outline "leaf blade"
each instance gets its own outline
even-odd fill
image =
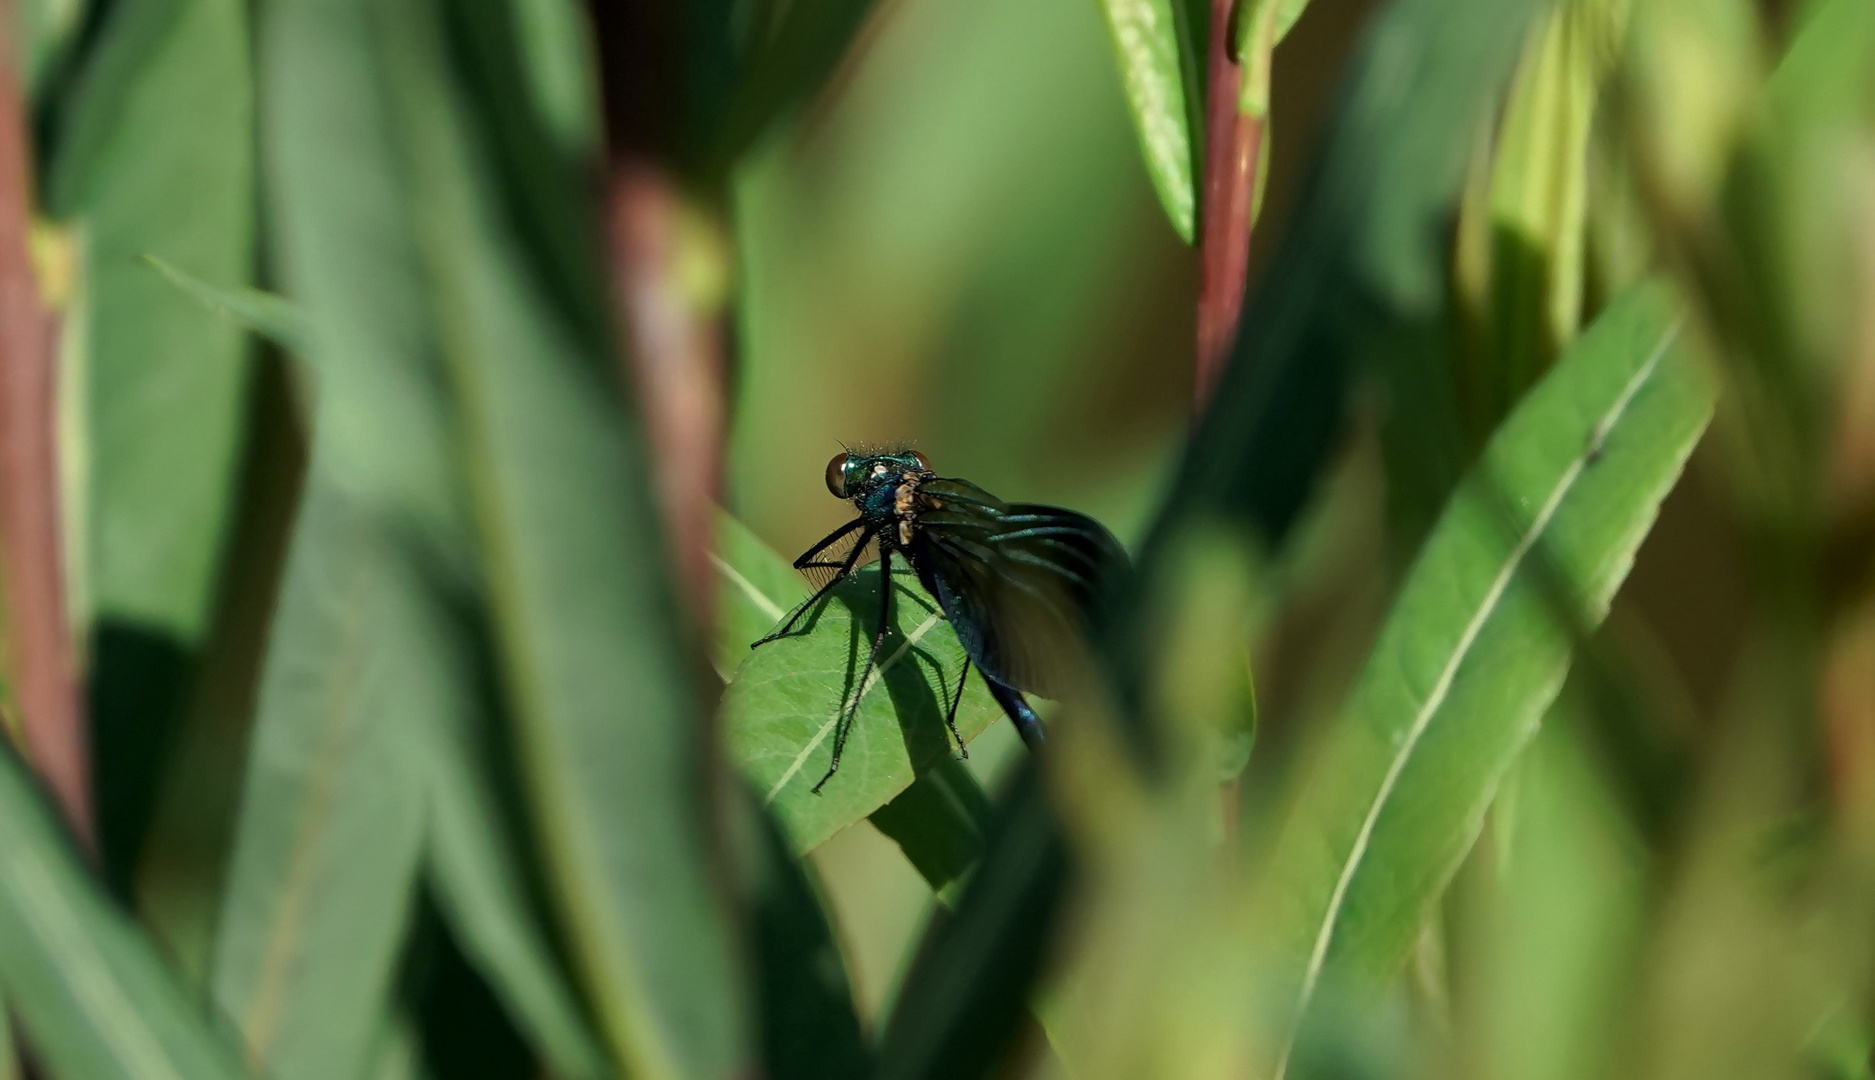
[[[905,575],[893,575],[896,623],[872,672],[861,672],[876,626],[880,572],[869,567],[835,588],[798,632],[757,649],[739,666],[721,705],[726,748],[786,831],[797,852],[811,850],[840,830],[867,816],[955,752],[943,720],[945,700],[956,691],[964,653],[934,600]],[[1001,714],[979,680],[966,680],[955,723],[967,743]],[[860,700],[838,774],[816,795],[812,789],[826,774],[849,686]]]
[[[427,868],[441,909],[468,959],[482,971],[557,1078],[588,1080],[609,1075],[603,1052],[582,1010],[579,998],[542,928],[542,916],[525,890],[528,870],[486,764],[477,757],[477,746],[490,742],[479,729],[489,721],[458,693],[452,708],[438,709],[417,720],[415,756],[425,780],[428,819]],[[457,670],[453,690],[474,682],[466,671]]]
[[[182,992],[143,935],[106,900],[79,864],[24,766],[6,742],[0,739],[0,986],[38,1052],[62,1075],[135,1080],[234,1080],[244,1074],[234,1049],[213,1036],[195,1004]]]
[[[281,1078],[353,1075],[363,1066],[389,1003],[391,978],[408,917],[419,865],[422,822],[419,776],[411,766],[407,727],[435,703],[421,627],[413,623],[409,578],[394,571],[370,520],[315,476],[301,511],[270,642],[217,940],[212,987],[215,999],[235,1021],[251,1056]]]
[[[1680,342],[1677,308],[1665,290],[1650,282],[1613,305],[1506,422],[1476,470],[1454,496],[1408,577],[1329,741],[1311,767],[1277,840],[1266,881],[1290,881],[1262,899],[1273,905],[1276,947],[1297,961],[1295,1002],[1304,1009],[1324,975],[1368,980],[1383,977],[1405,956],[1423,911],[1456,868],[1500,777],[1561,685],[1575,635],[1600,621],[1656,511],[1711,414],[1712,392]]]
[[[1188,244],[1193,241],[1196,213],[1192,108],[1186,97],[1188,57],[1178,34],[1177,0],[1102,0],[1101,4],[1146,169],[1164,211],[1178,236]]]

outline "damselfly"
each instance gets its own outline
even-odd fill
[[[955,695],[947,693],[946,724],[962,749],[954,718],[970,668],[975,667],[1030,749],[1041,745],[1044,730],[1023,692],[1058,698],[1084,650],[1094,613],[1113,577],[1129,567],[1126,553],[1109,531],[1088,516],[1054,506],[1004,502],[965,480],[935,476],[922,452],[906,449],[848,451],[829,461],[825,479],[832,495],[852,502],[859,515],[814,545],[794,562],[818,589],[754,648],[792,633],[800,620],[875,549],[881,565],[877,628],[865,666],[837,717],[830,767],[813,789],[816,793],[839,768],[842,751],[858,710],[860,693],[893,623],[892,556],[901,555],[936,600],[964,648],[966,658]]]

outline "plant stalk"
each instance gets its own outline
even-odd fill
[[[1194,390],[1196,408],[1202,410],[1215,388],[1235,340],[1244,297],[1252,227],[1252,214],[1263,118],[1242,113],[1237,106],[1242,73],[1231,47],[1234,0],[1212,0],[1206,98],[1206,134],[1200,220],[1200,274]]]
[[[95,829],[90,789],[89,748],[78,682],[77,657],[65,609],[56,415],[56,322],[41,297],[31,255],[32,173],[24,100],[11,33],[0,51],[0,564],[5,576],[5,605],[12,669],[26,756],[37,770],[80,846],[95,856]],[[0,23],[10,31],[16,22],[12,3],[0,0]]]

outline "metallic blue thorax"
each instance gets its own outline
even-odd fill
[[[915,513],[915,502],[912,497],[920,483],[931,476],[913,457],[897,455],[881,455],[850,460],[848,490],[852,493],[851,501],[862,518],[871,526],[883,528],[897,522],[908,526]]]

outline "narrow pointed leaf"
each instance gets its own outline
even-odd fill
[[[1188,244],[1193,240],[1195,217],[1194,144],[1190,104],[1186,96],[1187,77],[1183,66],[1193,62],[1178,31],[1177,0],[1102,0],[1101,4],[1148,175],[1174,229]]]
[[[280,295],[245,286],[229,287],[212,285],[154,255],[144,255],[142,261],[188,297],[210,310],[289,351],[303,354],[308,336],[304,315],[293,302]]]
[[[218,937],[212,986],[215,1000],[237,1026],[251,1058],[280,1080],[355,1076],[362,1069],[386,1007],[419,865],[422,822],[421,779],[410,752],[409,724],[440,705],[433,649],[413,609],[412,580],[397,567],[373,522],[315,475],[301,512],[270,640]]]
[[[1295,1001],[1304,1007],[1322,978],[1378,980],[1403,963],[1424,917],[1474,838],[1497,783],[1560,688],[1576,637],[1597,625],[1711,413],[1713,392],[1683,341],[1676,303],[1659,285],[1645,283],[1613,304],[1512,414],[1450,502],[1412,569],[1338,721],[1308,769],[1264,873],[1272,947],[1295,962]]]
[[[254,216],[253,105],[246,6],[236,0],[180,0],[173,21],[140,66],[125,74],[131,85],[100,149],[110,160],[76,192],[71,207],[81,224],[83,260],[82,345],[90,440],[89,574],[92,607],[105,617],[134,622],[192,646],[204,631],[226,526],[247,385],[247,339],[238,326],[175,298],[173,289],[137,261],[149,253],[214,280],[242,286],[253,273]],[[178,411],[187,409],[189,423],[176,423]]]
[[[72,292],[63,331],[61,401],[67,435],[68,582],[77,616],[90,622],[89,686],[99,827],[107,879],[124,896],[149,826],[166,739],[182,711],[193,656],[204,638],[217,589],[247,402],[250,341],[238,326],[178,297],[137,259],[151,251],[220,282],[245,283],[253,274],[255,245],[254,102],[247,5],[239,0],[160,0],[106,7],[82,91],[71,98],[71,141],[54,140],[52,202],[71,221]]]
[[[349,426],[345,475],[370,499],[408,508],[435,499],[432,516],[403,511],[447,542],[456,526],[472,523],[476,544],[459,570],[477,579],[489,604],[498,671],[551,896],[599,1034],[618,1068],[645,1079],[726,1077],[746,1072],[753,1051],[728,909],[710,864],[707,733],[697,716],[637,434],[620,403],[607,341],[587,335],[569,312],[589,311],[604,291],[593,265],[578,280],[540,275],[500,196],[507,177],[480,155],[493,143],[464,99],[439,6],[426,0],[283,0],[271,6],[277,117],[286,264],[319,334],[318,369],[333,418]],[[569,183],[551,206],[589,230],[599,218],[585,191]]]
[[[106,897],[80,863],[22,762],[4,740],[0,740],[0,987],[43,1063],[59,1076],[97,1080],[235,1080],[245,1074],[236,1048],[215,1035],[196,997],[180,988],[145,936]],[[13,1066],[0,1066],[2,1076]]]

